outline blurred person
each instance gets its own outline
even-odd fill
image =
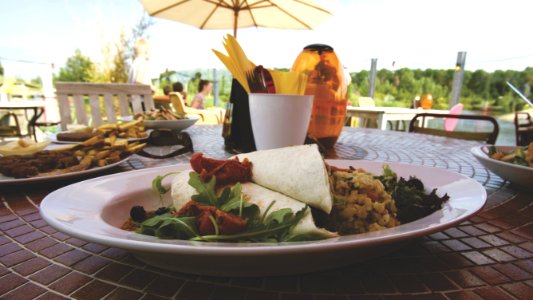
[[[180,82],[175,82],[172,86],[173,93],[174,92],[181,94],[183,100],[185,105],[187,105],[186,98],[187,100],[187,93],[184,89],[184,87],[182,83]]]
[[[166,96],[168,96],[171,91],[172,91],[170,86],[164,86],[163,89],[163,94]]]
[[[135,48],[135,58],[132,64],[132,67],[129,74],[128,83],[152,85],[151,79],[149,73],[150,46],[147,40],[143,38],[139,38],[135,43],[134,50]]]
[[[213,85],[211,81],[207,80],[201,80],[199,81],[198,90],[198,94],[196,95],[191,103],[191,107],[193,108],[200,109],[205,109],[206,98],[211,92],[213,88]]]
[[[418,95],[416,95],[412,102],[411,108],[415,108],[415,109],[420,107],[420,103],[421,97]]]

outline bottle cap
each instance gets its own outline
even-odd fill
[[[304,50],[317,51],[319,52],[319,54],[325,51],[329,52],[333,52],[334,49],[331,46],[323,44],[313,44],[305,47]]]

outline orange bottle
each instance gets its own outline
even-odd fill
[[[344,77],[343,68],[332,47],[326,45],[316,44],[306,46],[297,58],[293,65],[292,70],[307,73],[308,79],[305,95],[315,95],[314,99],[313,108],[308,133],[311,137],[315,138],[323,145],[328,148],[333,147],[339,136],[344,126],[346,115],[346,109],[347,101],[346,94],[348,85]]]
[[[425,94],[422,97],[421,101],[420,99],[420,107],[425,110],[433,109],[432,108],[433,103],[432,94]]]

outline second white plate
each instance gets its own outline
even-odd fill
[[[482,165],[497,175],[523,188],[528,188],[530,189],[533,184],[533,167],[523,166],[493,159],[488,156],[489,151],[488,146],[479,146],[471,149],[471,152]],[[510,152],[518,148],[515,146],[494,146],[499,150],[505,152]]]

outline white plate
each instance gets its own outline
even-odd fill
[[[115,163],[107,165],[103,167],[96,167],[82,171],[75,172],[63,174],[40,177],[22,178],[18,179],[0,174],[0,186],[18,185],[23,184],[38,183],[65,179],[74,178],[91,174],[96,173],[115,167],[128,160],[132,156],[129,156]]]
[[[479,147],[475,147],[471,149],[471,153],[477,158],[482,165],[497,175],[519,186],[529,188],[533,185],[533,168],[531,167],[523,166],[493,159],[488,156],[489,150],[489,146],[481,146]],[[499,151],[510,152],[518,148],[514,146],[495,146]]]
[[[482,208],[486,200],[486,191],[477,181],[462,175],[441,169],[394,163],[390,163],[391,167],[401,176],[415,175],[422,179],[428,188],[439,188],[439,194],[448,193],[451,198],[440,210],[422,219],[393,228],[369,233],[344,236],[315,242],[273,243],[211,243],[176,240],[164,240],[123,230],[118,228],[129,216],[129,209],[135,205],[143,205],[147,210],[154,209],[160,205],[158,197],[151,191],[151,181],[155,176],[173,171],[190,169],[189,165],[170,166],[134,171],[106,176],[74,184],[58,190],[48,195],[40,205],[42,218],[59,231],[81,239],[128,250],[145,263],[162,268],[188,273],[222,276],[263,276],[302,273],[344,266],[392,251],[412,239],[443,230],[467,219]],[[330,164],[340,167],[357,166],[375,173],[381,173],[382,163],[366,161],[329,161]],[[168,193],[162,201],[170,204],[170,197]],[[171,180],[171,176],[164,181],[167,185]]]
[[[65,141],[57,140],[57,134],[65,132],[69,132],[67,131],[60,131],[62,132],[55,133],[51,133],[47,134],[47,138],[53,143],[58,144],[74,144],[81,143],[78,141]],[[149,136],[152,130],[146,130],[146,137],[138,138],[129,138],[127,139],[129,143],[132,143],[138,141],[142,141],[148,139]]]
[[[172,129],[180,131],[192,126],[199,120],[199,116],[187,116],[187,119],[173,120],[144,120],[145,127],[154,129],[158,128],[159,129]]]

